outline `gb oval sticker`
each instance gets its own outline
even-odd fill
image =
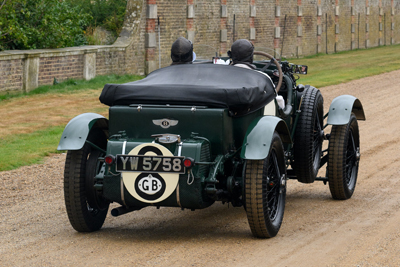
[[[169,172],[165,173],[135,172],[122,172],[122,177],[124,185],[129,193],[138,200],[147,203],[155,203],[163,201],[171,195],[175,190],[178,184],[179,178],[179,173],[175,173]],[[145,143],[133,148],[129,153],[129,155],[140,155],[173,157],[174,155],[165,147],[157,143]]]
[[[138,180],[138,186],[141,191],[149,195],[153,195],[159,192],[162,188],[162,184],[160,180],[150,174],[149,175]]]

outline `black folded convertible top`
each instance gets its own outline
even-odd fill
[[[275,98],[275,90],[271,81],[263,74],[256,71],[232,66],[205,64],[186,64],[182,65],[176,65],[163,68],[150,73],[146,78],[138,81],[122,84],[106,84],[99,98],[102,103],[109,106],[118,105],[143,104],[159,104],[204,106],[220,108],[227,108],[235,115],[243,115],[257,110],[263,107]]]

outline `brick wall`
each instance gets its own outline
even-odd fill
[[[126,64],[126,60],[125,51],[101,51],[96,54],[96,74],[99,75],[103,75],[113,73],[118,74],[122,74],[126,73],[126,69],[125,68]]]
[[[39,65],[38,85],[44,85],[53,83],[55,77],[58,81],[62,81],[68,78],[75,79],[83,79],[83,55],[72,55],[70,56],[58,56],[44,57],[40,58]]]
[[[400,43],[400,1],[390,0],[218,0],[128,0],[127,9],[123,30],[115,43],[110,46],[91,46],[46,50],[14,51],[4,51],[0,53],[0,92],[22,90],[28,91],[40,85],[53,83],[54,78],[60,81],[70,78],[83,79],[92,79],[95,75],[132,73],[137,74],[146,74],[158,68],[167,66],[171,63],[170,54],[170,46],[177,37],[183,36],[191,40],[198,57],[210,58],[216,54],[225,55],[235,39],[245,38],[251,40],[257,49],[287,57],[298,57],[320,53],[332,53],[347,50]]]
[[[286,57],[298,57],[320,53],[331,53],[348,50],[383,45],[397,44],[400,40],[400,4],[393,0],[249,0],[221,1],[199,0],[182,0],[178,1],[152,0],[152,5],[156,5],[158,11],[156,16],[160,18],[160,26],[161,66],[166,66],[170,64],[169,50],[172,43],[177,37],[182,36],[192,40],[194,44],[194,49],[197,54],[211,56],[210,50],[216,50],[224,56],[234,40],[241,38],[250,39],[258,49],[263,48],[270,52],[274,50]],[[154,60],[158,61],[158,42],[154,51]],[[194,13],[193,18],[188,18],[189,10],[193,5]],[[194,30],[194,35],[190,36],[190,30]],[[157,26],[155,32],[158,38]],[[223,39],[223,30],[226,35]],[[226,13],[224,17],[222,9]]]
[[[17,91],[21,89],[22,88],[23,78],[23,64],[22,59],[18,58],[19,59],[9,59],[0,61],[0,88],[6,88],[10,91]]]

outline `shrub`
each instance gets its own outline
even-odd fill
[[[72,6],[68,1],[52,0],[0,0],[0,50],[11,49],[32,49],[55,48],[74,46],[85,44],[84,30],[91,20],[91,16],[79,9],[79,6]]]
[[[94,28],[97,26],[101,26],[106,29],[114,33],[117,38],[122,29],[126,8],[127,4],[127,0],[65,0],[74,6],[79,7],[83,12],[91,15],[92,19],[90,22],[91,27]]]

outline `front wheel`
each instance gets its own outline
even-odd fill
[[[282,223],[284,213],[286,197],[286,171],[283,146],[279,135],[275,132],[273,136],[269,153],[266,159],[262,160],[247,160],[245,174],[245,206],[249,224],[253,235],[259,238],[268,238],[276,236]]]
[[[333,199],[343,200],[350,199],[355,189],[358,173],[360,154],[360,147],[359,130],[357,120],[354,114],[352,114],[349,123],[345,125],[333,126],[332,127],[331,135],[329,140],[327,173],[328,177],[330,191]]]
[[[104,156],[102,152],[93,148],[87,143],[79,150],[74,150],[68,151],[65,164],[64,179],[64,195],[66,208],[69,220],[73,228],[79,232],[90,232],[98,230],[102,227],[106,217],[109,205],[109,202],[99,196],[94,188],[94,181],[96,174],[98,174],[101,168],[101,164],[98,160],[99,157]]]

